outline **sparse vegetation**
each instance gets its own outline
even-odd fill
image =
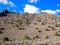
[[[60,33],[60,29],[58,32]]]
[[[50,38],[49,37],[48,34],[45,38],[46,39]]]
[[[37,31],[39,28],[36,28]]]
[[[3,26],[2,28],[1,26],[0,30],[4,30]]]
[[[19,30],[25,30],[25,28],[19,28]]]
[[[43,23],[42,21],[42,25],[46,25]]]
[[[18,23],[17,25],[16,23],[16,27],[19,27]]]
[[[60,27],[60,24],[56,24],[56,27]]]
[[[46,31],[51,31],[48,29],[46,29]]]
[[[56,36],[60,36],[60,35],[56,30],[55,35]]]
[[[48,43],[47,45],[50,43],[49,41],[51,40],[53,41],[52,44],[53,42],[58,40],[59,41],[60,38],[60,17],[59,17],[55,15],[53,16],[53,15],[47,13],[45,13],[44,12],[40,14],[29,14],[29,13],[25,13],[25,14],[19,14],[15,12],[10,12],[9,14],[6,14],[4,13],[4,15],[2,14],[4,17],[0,17],[0,42],[2,39],[3,41],[8,41],[10,42],[13,41],[15,43],[15,41],[17,41],[17,43],[19,42],[20,43],[20,40],[22,44],[21,45],[31,45],[31,42],[33,42],[34,44],[32,44],[32,45],[35,45],[36,44],[36,45],[40,45],[40,43]],[[4,37],[4,36],[7,36],[7,37]],[[19,44],[16,44],[16,45],[19,45]],[[44,45],[44,44],[41,44],[41,45]],[[5,14],[6,16],[4,16]],[[57,26],[55,27],[55,25]],[[54,19],[51,19],[54,18]],[[39,44],[38,43],[39,42]],[[13,44],[13,45],[15,45]],[[55,16],[56,16],[56,17]],[[45,37],[44,36],[45,36]],[[53,40],[52,40],[53,39]],[[47,41],[46,40],[47,40]],[[40,42],[39,42],[40,41]],[[45,42],[46,41],[46,42]],[[5,43],[5,42],[4,42]],[[48,42],[49,42],[49,43]],[[57,42],[58,43],[58,42]],[[37,43],[37,44],[36,43]],[[0,44],[1,45],[1,44]],[[7,44],[6,44],[7,45]]]
[[[43,32],[40,30],[38,30],[38,32]]]
[[[0,31],[0,34],[4,32]]]
[[[27,35],[26,35],[22,38],[25,40],[30,40],[31,38]]]
[[[33,40],[37,38],[39,38],[39,36],[37,35],[33,37]]]

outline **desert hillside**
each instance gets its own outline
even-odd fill
[[[0,42],[4,42],[6,41],[10,42],[8,41],[12,42],[12,41],[16,42],[20,42],[21,40],[21,42],[25,41],[28,43],[26,45],[41,45],[39,44],[43,45],[44,44],[49,45],[47,44],[55,45],[59,45],[60,43],[60,17],[56,15],[52,14],[50,14],[42,12],[39,14],[31,14],[27,13],[21,14],[14,12],[9,12],[6,10],[0,13]],[[22,44],[20,45],[24,45],[25,44]],[[2,45],[2,44],[1,43],[1,45]]]

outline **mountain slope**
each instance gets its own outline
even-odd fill
[[[26,13],[22,14],[15,13],[11,13],[5,14],[8,16],[0,17],[0,41],[1,41],[5,38],[3,37],[8,37],[9,39],[9,40],[13,41],[17,41],[24,40],[24,36],[26,35],[30,37],[27,39],[31,38],[29,39],[34,40],[34,42],[35,42],[37,38],[37,43],[39,41],[42,42],[47,40],[48,43],[54,42],[58,40],[59,42],[60,40],[60,17],[57,16],[57,15],[45,13],[43,12],[39,13],[41,14],[30,14]],[[38,40],[38,39],[39,39],[40,40]]]

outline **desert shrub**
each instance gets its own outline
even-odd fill
[[[42,21],[42,25],[46,25],[43,23]]]
[[[33,23],[36,25],[37,25],[37,23]]]
[[[0,30],[4,30],[3,26],[2,28],[1,26]]]
[[[0,34],[4,32],[0,31]]]
[[[46,31],[51,31],[48,29],[46,29]]]
[[[19,28],[19,30],[25,30],[25,28]]]
[[[36,28],[37,31],[39,28]]]
[[[29,25],[30,23],[29,19],[26,19],[26,24]]]
[[[9,38],[8,37],[4,37],[3,40],[4,41],[9,41]]]
[[[26,40],[30,40],[31,38],[27,35],[25,35],[23,39]]]
[[[50,38],[49,37],[48,34],[45,38],[46,39]]]
[[[51,26],[52,30],[56,30],[53,26],[52,28]]]
[[[43,32],[40,30],[38,30],[38,32]]]
[[[55,36],[60,36],[60,34],[57,32],[55,32]]]
[[[56,27],[60,27],[60,24],[56,24]]]
[[[16,27],[19,27],[18,23],[17,25],[16,23]]]
[[[19,22],[20,26],[22,25],[21,21],[20,24]]]
[[[58,32],[60,33],[60,29]]]
[[[56,30],[55,27],[49,26],[48,27],[53,29],[51,30]]]
[[[39,38],[39,36],[37,35],[32,38],[34,39]]]

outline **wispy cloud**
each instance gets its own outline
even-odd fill
[[[27,1],[31,3],[35,2],[35,3],[41,0],[29,0]]]
[[[58,3],[57,6],[60,6]]]
[[[46,12],[50,14],[55,14],[60,13],[60,9],[56,9],[58,10],[41,10],[41,12]]]
[[[1,3],[5,5],[10,5],[10,7],[16,7],[16,5],[10,1],[6,0],[0,0],[0,4]]]
[[[39,13],[40,11],[38,10],[40,9],[32,5],[26,4],[24,8],[24,12],[33,13]]]
[[[59,13],[60,13],[60,9],[59,9],[57,10],[55,11]]]
[[[54,10],[41,10],[41,12],[46,12],[50,14],[56,14],[56,11]]]
[[[4,5],[8,4],[8,1],[6,0],[0,0],[0,3],[3,3]]]
[[[16,7],[16,5],[10,1],[9,3],[10,7]]]

